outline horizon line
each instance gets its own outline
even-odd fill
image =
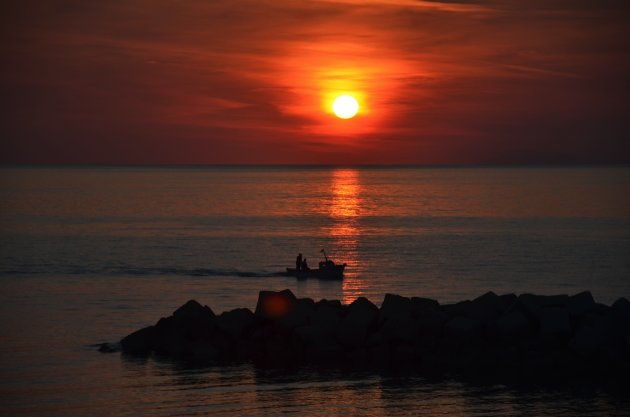
[[[394,163],[388,164],[298,164],[236,164],[225,163],[191,164],[183,163],[179,164],[141,163],[0,163],[0,169],[13,168],[131,168],[187,168],[191,169],[200,168],[274,168],[278,169],[287,168],[424,168],[428,169],[445,168],[553,168],[606,167],[630,167],[630,162],[623,163],[612,162],[610,163],[476,163],[454,164],[398,164]]]

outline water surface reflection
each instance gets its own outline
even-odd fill
[[[329,213],[331,224],[326,231],[331,241],[331,245],[335,250],[336,257],[347,264],[347,270],[342,286],[342,302],[348,304],[358,297],[364,295],[364,284],[359,277],[365,265],[359,251],[359,243],[361,236],[360,220],[363,212],[362,187],[360,180],[360,171],[356,169],[338,169],[331,172],[331,200]]]
[[[304,415],[315,416],[406,416],[425,415],[492,416],[496,415],[511,416],[550,415],[564,416],[583,415],[597,416],[614,415],[621,410],[628,410],[630,403],[621,393],[599,390],[578,395],[570,388],[517,388],[499,384],[476,384],[446,380],[432,380],[408,374],[384,374],[373,372],[353,372],[335,369],[321,370],[306,368],[290,371],[279,369],[262,369],[247,364],[227,367],[189,367],[167,361],[150,360],[149,363],[128,362],[122,375],[126,388],[142,400],[129,410],[137,415],[204,415],[210,414],[226,416]]]

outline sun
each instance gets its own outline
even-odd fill
[[[333,111],[336,116],[342,119],[349,119],[353,117],[358,113],[359,109],[359,105],[356,99],[349,95],[341,95],[336,98],[333,103],[332,106]]]

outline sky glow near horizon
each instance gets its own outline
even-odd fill
[[[92,1],[13,1],[3,6],[2,79],[3,135],[0,162],[9,163],[337,164],[580,163],[630,162],[629,78],[630,50],[629,7],[623,1],[539,0],[438,2],[403,0],[334,0],[318,1],[188,0],[175,3],[164,0]],[[342,120],[332,114],[332,100],[344,94],[357,98],[361,111],[352,119]]]

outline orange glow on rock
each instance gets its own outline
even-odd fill
[[[285,315],[289,312],[290,308],[290,303],[288,299],[278,294],[273,294],[266,297],[263,303],[263,308],[266,314],[271,317],[280,317]]]

